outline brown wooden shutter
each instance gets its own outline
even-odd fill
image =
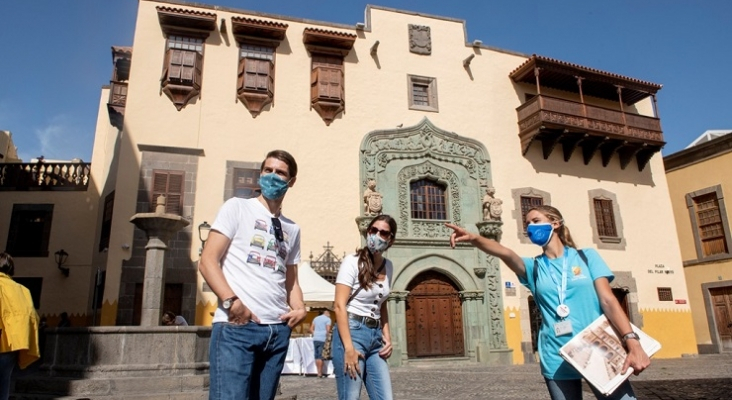
[[[182,51],[181,70],[181,79],[186,82],[194,82],[194,78],[196,75],[196,56],[197,52],[187,51]]]
[[[315,102],[319,99],[318,92],[318,87],[319,69],[317,68],[313,68],[311,72],[311,101]]]
[[[168,76],[168,80],[173,80],[180,81],[182,78],[183,51],[178,49],[169,49],[169,59]]]
[[[153,186],[151,206],[151,210],[154,211],[157,204],[157,198],[161,195],[166,195],[166,205],[165,212],[182,216],[182,207],[184,184],[184,172],[180,171],[171,171],[157,170],[153,172]]]
[[[165,54],[165,58],[163,66],[163,71],[161,77],[161,82],[163,81],[167,81],[169,78],[168,73],[169,73],[171,58],[171,54],[173,53],[174,49],[168,49]]]
[[[194,80],[193,82],[196,87],[200,89],[202,81],[202,72],[203,58],[203,54],[199,53],[200,52],[195,52],[194,58],[195,62],[193,67],[194,71]]]
[[[245,82],[245,67],[247,60],[246,58],[241,58],[239,61],[237,79],[237,89],[240,90],[244,89],[246,87]]]

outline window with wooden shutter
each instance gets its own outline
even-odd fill
[[[199,38],[174,35],[170,35],[168,39],[164,65],[161,80],[163,91],[173,102],[180,111],[191,99],[200,93],[202,78],[203,50],[203,39]]]
[[[240,46],[240,56],[238,69],[237,90],[237,98],[243,103],[253,116],[257,116],[267,104],[272,103],[274,94],[274,55],[275,51],[274,47],[252,44],[242,43]]]
[[[159,196],[164,195],[166,199],[165,212],[171,214],[182,215],[183,205],[184,177],[186,173],[180,171],[154,170],[153,173],[153,184],[151,202],[151,212],[154,212],[157,204],[157,200]]]
[[[233,184],[234,192],[234,197],[245,198],[257,198],[260,192],[260,187],[258,182],[260,174],[260,170],[258,169],[234,168],[233,175],[234,180]]]
[[[612,200],[596,198],[593,201],[598,233],[599,236],[604,237],[618,237],[616,226]]]
[[[315,54],[312,57],[311,84],[311,105],[320,115],[328,126],[332,122],[336,115],[345,109],[345,98],[343,58],[339,56]]]
[[[422,179],[410,183],[410,201],[412,218],[417,219],[447,220],[446,203],[446,187],[435,181],[427,179]]]
[[[527,225],[526,221],[526,217],[529,211],[533,208],[544,204],[544,200],[542,197],[528,196],[520,196],[521,213],[522,223],[524,231],[525,233]]]
[[[708,256],[728,253],[727,241],[718,199],[716,191],[705,194],[693,198],[696,218],[696,224],[701,244],[703,256]]]

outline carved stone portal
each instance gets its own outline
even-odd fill
[[[431,54],[431,34],[430,27],[426,26],[409,24],[409,40],[410,52],[418,54],[429,55]]]

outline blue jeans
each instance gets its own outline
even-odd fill
[[[344,361],[345,351],[343,343],[338,332],[338,326],[334,327],[332,343],[332,359],[336,381],[338,400],[359,400],[362,384],[364,385],[371,400],[392,400],[392,388],[388,364],[385,359],[381,358],[378,353],[383,346],[382,341],[382,328],[368,328],[362,322],[348,319],[349,327],[352,342],[356,351],[364,355],[364,358],[359,358],[359,364],[360,376],[355,379],[351,378],[345,371],[345,365]]]
[[[210,383],[209,400],[254,399],[274,399],[288,349],[291,330],[286,324],[260,325],[252,322],[242,325],[236,325],[228,323],[215,323],[212,329],[210,343]]]
[[[544,378],[552,400],[578,400],[582,399],[582,380],[578,379],[572,380],[555,380]],[[605,396],[594,388],[592,385],[589,385],[597,399],[602,400],[637,400],[629,380],[625,380],[610,396]]]
[[[0,353],[0,400],[6,400],[9,398],[11,382],[11,378],[14,367],[17,365],[18,351],[6,352]]]

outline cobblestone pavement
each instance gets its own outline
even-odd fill
[[[428,366],[392,368],[391,374],[395,400],[464,399],[502,399],[533,400],[550,399],[537,364],[501,367],[469,365],[464,366],[452,365],[439,366],[433,363]],[[667,400],[706,399],[732,399],[732,354],[724,355],[706,355],[673,359],[654,359],[650,368],[638,376],[630,377],[638,399]],[[322,379],[292,375],[282,376],[282,391],[285,396],[297,396],[298,400],[336,399],[335,378]],[[595,399],[590,390],[586,386],[584,399]],[[369,399],[364,389],[360,399]]]

